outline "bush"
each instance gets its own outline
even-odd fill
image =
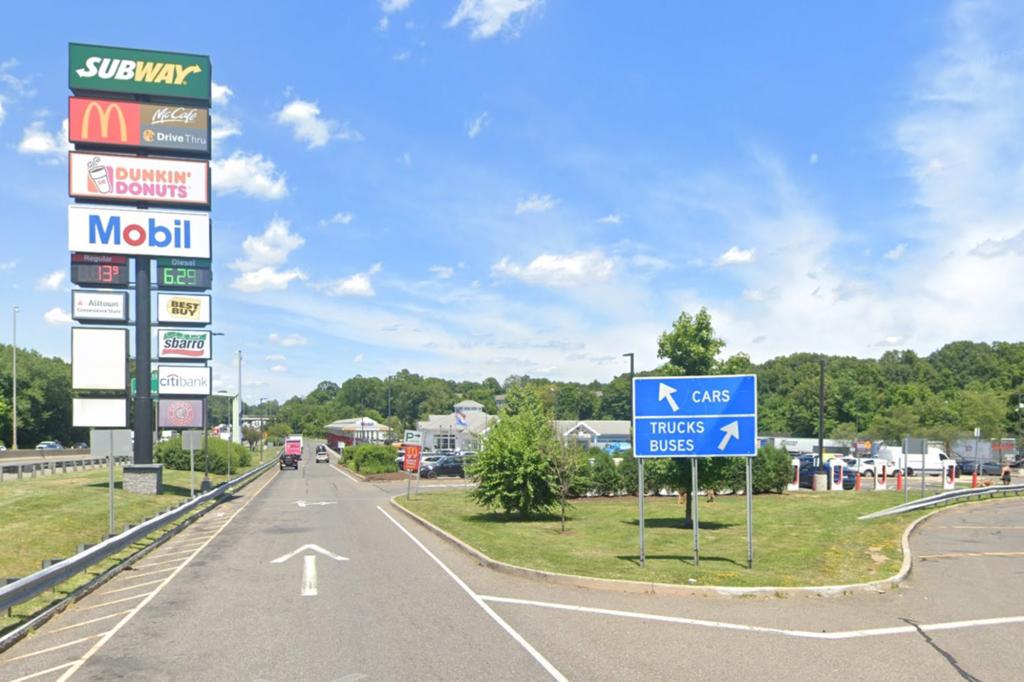
[[[784,449],[767,445],[760,448],[752,463],[752,490],[754,494],[775,493],[782,493],[789,482],[792,474],[791,467],[791,455]],[[725,484],[734,491],[741,491],[745,489],[745,464],[742,458],[736,458],[729,462],[729,469],[725,477]]]
[[[357,472],[366,475],[396,471],[395,460],[398,454],[394,448],[382,445],[362,444],[345,448],[343,452],[344,462],[347,466]]]
[[[210,452],[209,459],[210,472],[217,474],[227,474],[228,456],[230,452],[232,473],[250,467],[252,462],[252,456],[249,450],[241,445],[215,437],[209,439],[208,443]],[[154,459],[169,469],[178,470],[190,470],[190,456],[188,451],[182,448],[181,437],[176,437],[156,445],[154,453]],[[195,471],[205,471],[205,453],[201,450],[195,450]]]
[[[626,495],[636,496],[638,487],[638,461],[633,455],[631,449],[617,452],[616,456],[621,458],[618,470],[622,488]]]
[[[623,486],[620,474],[611,456],[607,452],[593,447],[588,454],[590,459],[589,472],[589,477],[591,481],[591,491],[594,495],[601,496],[616,495],[620,493]]]

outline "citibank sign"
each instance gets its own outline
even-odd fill
[[[122,254],[132,256],[150,256],[210,258],[210,222],[208,214],[125,209],[110,209],[81,205],[70,205],[68,209],[68,247],[70,251],[105,254]]]
[[[203,366],[161,365],[158,368],[158,392],[160,396],[205,396],[211,394],[211,368]]]

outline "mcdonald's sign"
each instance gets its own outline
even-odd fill
[[[190,155],[207,156],[210,151],[210,123],[208,110],[204,108],[147,104],[121,100],[109,100],[69,97],[69,140],[78,145],[93,145],[103,147],[133,147],[154,150],[182,152]]]

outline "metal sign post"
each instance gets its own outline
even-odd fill
[[[645,494],[644,471],[644,462],[641,458],[637,460],[638,470],[638,493],[639,515],[639,537],[640,559],[640,566],[645,567],[644,527],[644,500]]]
[[[753,558],[752,523],[753,516],[752,511],[752,458],[746,458],[746,501],[747,523],[747,563],[748,569],[752,568]]]
[[[107,431],[109,441],[108,460],[108,532],[110,536],[115,535],[114,489],[115,485],[113,434],[112,430]]]
[[[697,494],[699,490],[698,479],[698,460],[695,458],[691,458],[691,497],[693,529],[693,543],[694,567],[699,566],[699,507]]]

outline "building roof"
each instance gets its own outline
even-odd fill
[[[465,427],[456,423],[456,414],[438,415],[429,415],[428,419],[417,422],[417,431],[443,431],[468,432],[476,434],[482,434],[497,421],[497,417],[480,411],[470,411],[462,415],[466,423]]]
[[[560,437],[566,437],[573,433],[588,433],[592,436],[615,437],[629,437],[631,432],[631,422],[627,420],[586,420],[582,421],[572,420],[556,420],[554,423],[556,431]]]
[[[480,403],[470,399],[466,399],[459,402],[454,405],[455,409],[463,408],[482,409],[483,405]]]
[[[381,424],[369,417],[357,417],[353,418],[337,420],[325,426],[326,431],[333,434],[338,435],[356,432],[362,432],[385,431],[389,430],[387,426]]]

